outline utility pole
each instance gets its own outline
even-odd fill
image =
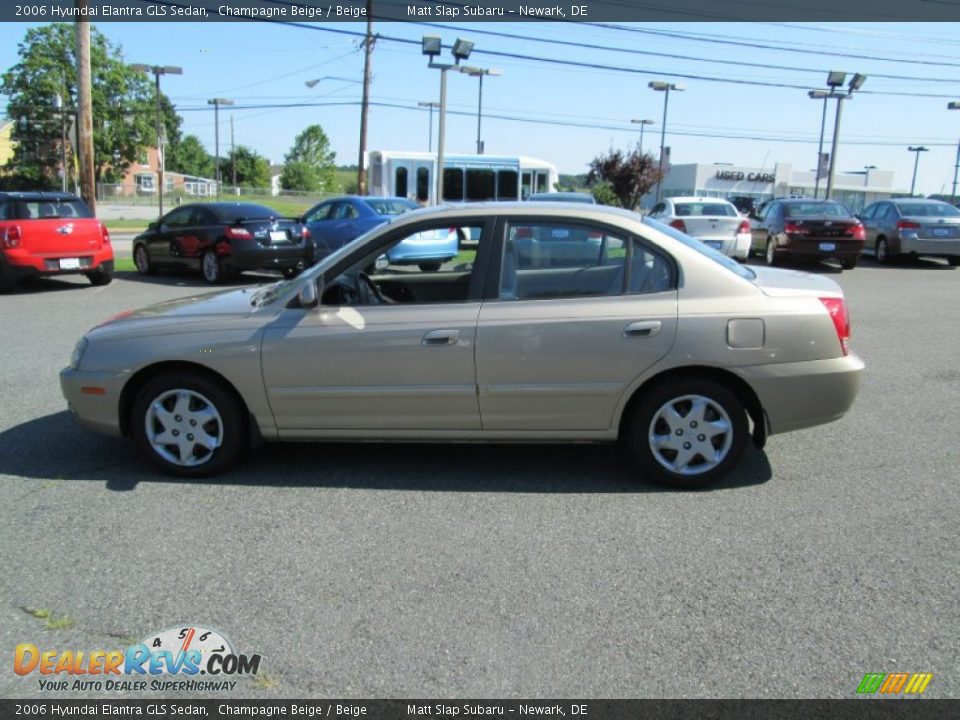
[[[219,202],[221,194],[221,165],[219,151],[219,107],[222,105],[230,106],[234,104],[234,101],[223,98],[215,98],[208,100],[208,104],[214,106],[215,116],[215,147],[216,169],[216,198]],[[236,158],[233,157],[233,164],[235,169]]]
[[[237,190],[236,165],[236,159],[234,139],[234,118],[231,113],[230,120],[231,142],[231,156],[232,160],[231,164],[232,170],[232,183],[235,194],[239,194]]]
[[[371,78],[371,62],[373,47],[375,40],[372,31],[373,0],[366,0],[366,9],[367,23],[366,36],[364,41],[365,51],[362,100],[357,181],[358,195],[363,196],[367,194],[367,188],[365,170],[365,157],[367,144],[369,97]]]
[[[81,195],[95,215],[96,209],[96,198],[92,117],[92,104],[90,50],[90,22],[79,18],[75,23],[76,43],[76,67],[78,91],[78,135]],[[82,19],[87,11],[88,0],[75,0],[75,6],[79,12],[78,16]]]

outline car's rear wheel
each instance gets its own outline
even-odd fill
[[[208,284],[218,284],[223,280],[224,274],[223,268],[220,260],[213,250],[207,250],[203,255],[201,259],[201,270],[203,278]]]
[[[113,261],[104,262],[95,270],[85,274],[93,286],[104,286],[110,283],[113,278]]]
[[[628,445],[643,475],[659,483],[680,488],[701,488],[715,482],[727,473],[742,455],[748,436],[748,425],[744,405],[729,389],[714,381],[683,378],[668,381],[654,387],[635,405],[629,425]]]
[[[765,255],[766,263],[771,266],[778,266],[782,264],[782,260],[776,249],[776,242],[772,237],[767,240]]]
[[[243,406],[235,394],[219,382],[200,373],[187,371],[161,375],[149,381],[139,392],[133,402],[130,421],[131,435],[142,453],[167,473],[185,477],[197,477],[211,475],[221,471],[237,459],[246,445],[247,431]]]
[[[947,258],[947,260],[949,265],[955,267],[960,266],[960,256],[951,256]]]
[[[143,275],[152,275],[157,271],[150,258],[149,252],[144,244],[138,244],[134,247],[133,256],[135,265],[139,273]]]
[[[442,263],[438,261],[433,261],[429,262],[421,262],[417,264],[422,272],[434,272],[438,271],[442,267]]]
[[[884,238],[880,238],[876,241],[875,248],[875,257],[877,262],[881,264],[889,264],[893,261],[889,251],[889,246],[887,240]]]
[[[858,258],[844,258],[840,260],[842,268],[846,270],[854,269],[857,265],[858,261]]]

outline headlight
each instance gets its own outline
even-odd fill
[[[71,370],[77,370],[88,345],[87,337],[82,337],[76,344],[71,355],[70,366]]]

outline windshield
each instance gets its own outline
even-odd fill
[[[412,201],[400,199],[367,199],[366,202],[378,215],[385,216],[396,216],[418,207],[418,205]]]
[[[689,248],[712,260],[742,278],[752,280],[757,276],[749,267],[739,264],[734,260],[693,238],[664,223],[644,216],[642,222],[677,240]]]
[[[817,217],[827,217],[852,218],[852,214],[848,211],[846,207],[838,203],[828,202],[813,202],[809,203],[788,203],[784,204],[785,212],[786,217],[794,218]]]
[[[738,215],[735,208],[731,205],[726,203],[713,203],[692,202],[688,203],[679,203],[675,204],[675,212],[677,216],[685,217],[688,216],[723,216],[734,217]]]
[[[918,217],[953,217],[960,216],[960,210],[953,206],[946,203],[899,203],[898,206],[903,216]]]

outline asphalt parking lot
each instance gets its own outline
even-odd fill
[[[932,261],[886,268],[864,259],[858,269],[840,274],[819,265],[845,288],[853,319],[853,349],[868,362],[864,384],[854,410],[838,423],[772,438],[763,452],[751,449],[730,480],[707,492],[674,492],[637,481],[615,449],[594,446],[278,445],[266,447],[225,478],[185,482],[161,476],[137,459],[130,443],[84,432],[67,415],[56,376],[81,333],[119,311],[207,289],[194,277],[163,276],[146,281],[123,272],[111,286],[93,289],[84,279],[43,281],[0,298],[4,331],[0,387],[0,644],[7,669],[17,642],[62,649],[113,649],[175,625],[195,624],[222,630],[241,652],[263,654],[260,677],[242,680],[232,697],[851,697],[865,672],[933,672],[926,697],[960,696],[958,532],[960,443],[960,271]],[[37,680],[0,672],[0,697],[40,696]]]

